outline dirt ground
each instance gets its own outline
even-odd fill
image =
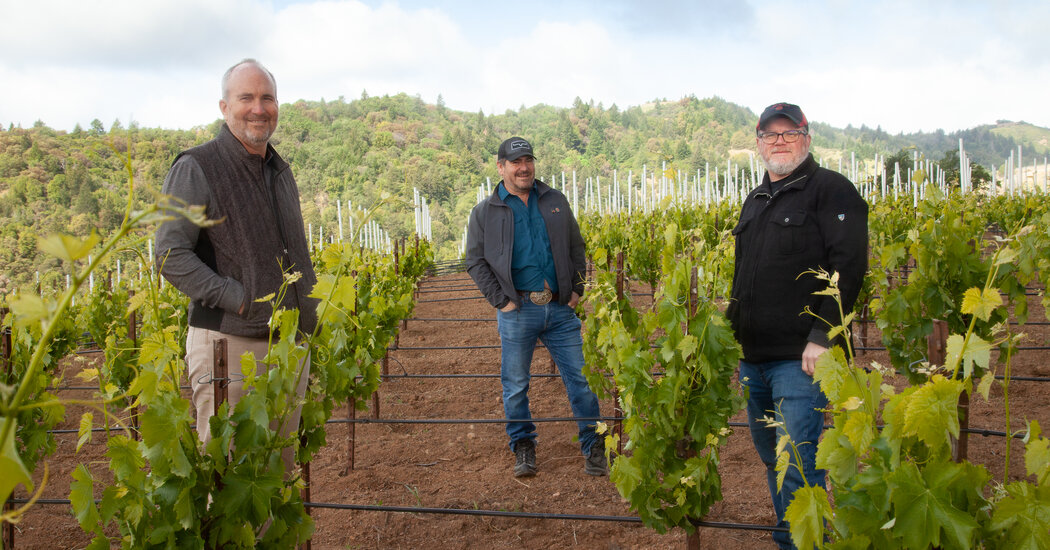
[[[379,389],[379,418],[386,420],[437,419],[469,421],[437,424],[403,423],[356,423],[353,470],[348,471],[348,424],[330,424],[327,445],[311,466],[312,502],[350,505],[392,506],[613,517],[635,516],[607,477],[585,476],[572,422],[538,422],[538,476],[520,481],[512,476],[513,456],[507,445],[500,399],[498,338],[494,313],[463,273],[427,279],[421,286],[415,313],[400,336],[400,349],[390,352],[389,377]],[[579,547],[605,549],[686,548],[686,535],[680,530],[661,535],[636,523],[603,520],[490,517],[430,513],[313,509],[316,526],[312,549],[538,549]],[[722,455],[724,497],[705,521],[769,526],[775,521],[763,473],[745,427],[736,429]],[[83,548],[90,541],[73,519],[68,505],[44,502],[32,509],[17,527],[16,548]],[[102,470],[104,439],[97,437],[75,456],[77,414],[70,414],[64,426],[75,433],[58,435],[58,450],[48,461],[52,475],[44,498],[68,499],[71,469],[83,461]],[[1010,389],[1013,430],[1021,429],[1025,419],[1038,419],[1045,429],[1050,426],[1050,382],[1015,381]],[[534,418],[571,417],[571,413],[560,378],[535,376],[529,393]],[[699,532],[701,548],[733,549],[775,548],[767,531],[702,527]],[[986,465],[997,479],[1003,476],[1005,441],[1001,436],[970,436],[969,459]],[[998,384],[989,403],[974,397],[970,427],[1004,431],[1002,388]],[[1031,349],[1014,356],[1013,376],[1050,377],[1050,353]],[[1050,346],[1047,325],[1028,325],[1028,346]],[[1024,474],[1022,443],[1012,444],[1011,478]],[[539,349],[533,362],[533,374],[553,373],[548,354]],[[867,352],[857,358],[862,366],[873,360],[888,364],[885,352]],[[1031,322],[1046,323],[1041,304],[1031,297]],[[441,374],[496,375],[487,377],[415,378],[408,376]],[[612,415],[612,402],[602,402],[602,415]],[[374,411],[358,412],[358,418],[372,418]],[[345,407],[333,418],[347,418]],[[879,346],[873,328],[871,346]],[[745,422],[741,413],[733,421]]]

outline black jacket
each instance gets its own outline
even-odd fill
[[[468,273],[493,307],[502,308],[511,300],[521,306],[519,295],[512,284],[511,266],[514,238],[514,213],[499,196],[497,187],[492,194],[474,207],[469,218],[466,248],[466,263]],[[559,303],[567,305],[573,290],[582,297],[584,289],[584,277],[586,265],[585,246],[578,224],[564,194],[535,179],[534,185],[538,195],[538,202],[550,241],[559,292]]]
[[[822,267],[830,273],[838,272],[844,313],[852,311],[867,269],[868,238],[867,223],[868,206],[851,182],[839,173],[819,167],[811,155],[790,176],[778,182],[778,191],[772,194],[768,173],[760,185],[749,194],[743,205],[739,222],[732,232],[736,239],[735,270],[727,315],[743,349],[745,361],[757,363],[776,360],[799,359],[808,341],[830,347],[827,337],[828,325],[804,312],[805,307],[833,324],[842,324],[837,305],[831,297],[813,295],[827,285],[805,271]]]
[[[157,262],[166,279],[190,298],[189,325],[233,335],[258,338],[267,337],[271,305],[253,301],[278,291],[283,278],[282,270],[302,272],[302,278],[289,288],[282,306],[300,309],[299,329],[306,333],[312,332],[316,324],[317,300],[307,297],[317,280],[309,256],[299,200],[299,192],[290,167],[268,144],[267,159],[249,153],[224,124],[216,138],[200,146],[189,149],[176,158],[163,186],[163,192],[191,204],[204,204],[209,219],[223,219],[222,223],[202,230],[182,217],[163,223],[157,231]]]

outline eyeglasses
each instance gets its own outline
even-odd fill
[[[771,145],[776,143],[779,137],[783,137],[784,143],[794,143],[802,136],[809,135],[805,130],[796,130],[798,129],[777,133],[779,132],[767,132],[759,133],[757,137],[765,143]]]

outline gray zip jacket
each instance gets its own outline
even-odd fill
[[[513,284],[511,270],[514,235],[514,213],[498,194],[495,188],[493,193],[474,207],[469,218],[466,251],[467,271],[490,304],[500,309],[512,300],[520,307],[521,299]],[[558,302],[564,306],[572,298],[569,289],[583,296],[586,264],[585,244],[575,217],[564,194],[536,179],[534,185],[538,195],[538,202],[550,241],[558,286],[560,290]]]

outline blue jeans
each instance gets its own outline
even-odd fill
[[[600,416],[598,400],[582,373],[583,361],[581,323],[573,308],[553,302],[543,305],[536,305],[523,296],[521,307],[509,312],[497,312],[498,330],[501,341],[501,376],[505,414],[508,419],[522,421],[508,422],[506,428],[512,451],[518,441],[535,438],[535,424],[531,422],[528,395],[530,380],[530,368],[537,338],[546,346],[559,371],[575,418],[596,418]],[[587,456],[596,437],[595,432],[596,420],[578,420],[580,450]]]
[[[803,486],[803,478],[793,452],[781,491],[777,491],[775,466],[776,458],[775,450],[777,441],[786,431],[798,449],[806,482],[810,485],[824,486],[825,470],[815,469],[815,458],[818,441],[823,430],[824,420],[822,409],[827,407],[827,399],[811,376],[802,371],[800,359],[759,363],[740,362],[740,383],[748,389],[747,413],[752,440],[761,460],[765,465],[768,484],[779,526],[788,528],[789,524],[784,518],[785,510],[790,503],[795,490]],[[788,533],[774,531],[773,538],[782,549],[794,548]],[[785,425],[774,429],[757,420],[765,416],[774,417]]]

